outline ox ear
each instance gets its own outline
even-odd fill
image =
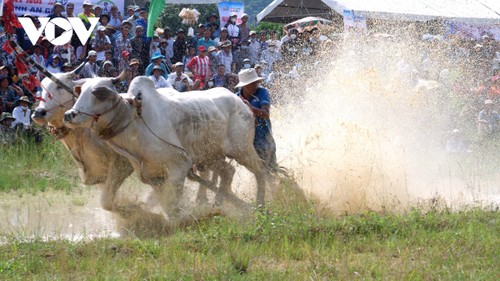
[[[84,79],[81,79],[74,81],[75,85],[80,85],[80,86],[84,84],[87,80],[87,78],[82,78]]]
[[[98,99],[98,100],[103,101],[110,98],[115,96],[116,94],[116,92],[109,87],[107,86],[101,86],[94,88],[91,93]]]

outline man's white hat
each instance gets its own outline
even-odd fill
[[[235,86],[238,87],[243,87],[252,83],[263,80],[263,78],[258,76],[255,70],[256,69],[250,68],[249,69],[245,69],[240,71],[238,74],[239,79],[239,83]]]
[[[101,25],[101,26],[98,27],[98,31],[105,31],[106,29],[106,27]]]
[[[88,52],[88,57],[93,56],[97,56],[97,52],[93,50],[92,50]]]
[[[84,2],[83,0],[82,6],[93,6],[93,5],[89,0],[85,0]]]

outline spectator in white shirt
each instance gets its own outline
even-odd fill
[[[182,62],[176,62],[178,63],[174,64],[174,70],[176,71],[168,75],[168,81],[173,87],[175,89],[180,92],[184,92],[189,91],[193,85],[193,81],[189,78],[189,76],[184,73],[183,74],[184,68],[184,66]]]
[[[155,65],[153,68],[153,75],[149,76],[150,79],[154,82],[155,86],[156,89],[163,88],[173,88],[171,84],[163,77],[163,73],[164,71],[159,65]]]

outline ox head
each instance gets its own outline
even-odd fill
[[[71,89],[77,85],[73,79],[80,72],[84,64],[83,62],[80,66],[71,72],[65,73],[53,74],[52,79],[47,77],[43,79],[41,83],[42,91],[39,104],[33,111],[32,118],[35,122],[41,125],[47,122],[49,122],[53,124],[62,123],[63,121],[64,112],[72,107],[75,101],[77,96],[75,92],[68,92],[68,88],[64,88],[59,84],[63,84],[67,86]],[[79,82],[83,84],[83,81]]]
[[[94,78],[88,79],[81,85],[81,92],[76,102],[71,109],[66,111],[64,115],[64,121],[68,127],[72,128],[79,127],[90,127],[93,121],[97,120],[99,116],[110,112],[120,97],[114,87],[118,83],[125,79],[126,73],[125,71],[115,78]]]

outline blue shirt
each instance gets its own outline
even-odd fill
[[[263,149],[270,145],[270,139],[269,137],[272,133],[271,127],[271,123],[269,118],[265,119],[260,117],[255,117],[256,121],[256,128],[255,132],[254,145],[256,149]],[[259,87],[254,95],[248,100],[251,106],[256,107],[254,108],[260,109],[264,106],[270,106],[270,98],[267,89]],[[241,89],[237,93],[238,96],[242,96]]]

